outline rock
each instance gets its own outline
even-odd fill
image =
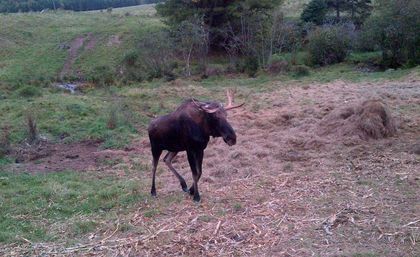
[[[78,85],[74,84],[67,83],[65,84],[60,84],[56,85],[56,87],[66,90],[70,91],[73,95],[78,87]]]

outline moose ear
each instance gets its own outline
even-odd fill
[[[192,99],[192,101],[199,109],[208,113],[213,113],[217,112],[220,108],[220,106],[217,106],[215,107],[208,103],[205,103],[197,101],[194,99]]]
[[[205,104],[201,106],[201,109],[206,112],[209,113],[214,113],[218,111],[219,109],[219,107],[212,107],[208,104]]]

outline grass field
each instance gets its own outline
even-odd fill
[[[85,12],[79,13],[69,12],[33,13],[0,15],[0,22],[2,26],[0,33],[0,80],[3,84],[17,86],[31,82],[38,82],[41,86],[58,79],[67,61],[71,61],[71,67],[62,74],[63,80],[75,78],[79,76],[88,77],[94,75],[95,68],[103,66],[114,68],[121,62],[125,52],[133,49],[138,38],[162,26],[161,21],[150,12],[151,6],[144,7],[128,8],[123,12],[108,13],[104,12]],[[77,49],[75,56],[68,56],[67,51],[77,38],[84,40],[83,46]],[[130,13],[132,9],[137,11]]]
[[[344,63],[321,68],[311,68],[308,75],[300,76],[290,73],[274,76],[261,72],[254,78],[239,74],[175,80],[168,82],[159,79],[127,85],[116,83],[108,87],[98,87],[88,84],[74,95],[52,86],[51,81],[93,76],[99,67],[117,67],[126,53],[136,47],[136,40],[163,26],[155,14],[153,5],[115,9],[110,13],[97,11],[80,13],[66,12],[31,14],[0,15],[0,150],[7,127],[8,140],[17,151],[27,151],[34,156],[16,164],[14,155],[0,156],[0,256],[131,256],[135,255],[232,256],[276,255],[281,256],[418,256],[420,235],[418,224],[419,155],[412,153],[419,137],[420,68],[389,70],[385,72],[362,71],[353,64],[367,58],[373,58],[379,53],[352,53]],[[174,109],[185,98],[194,97],[225,102],[225,89],[238,87],[237,101],[246,101],[245,107],[230,114],[229,118],[238,135],[238,144],[230,149],[220,140],[212,140],[206,152],[203,177],[200,183],[203,200],[197,205],[180,190],[178,182],[161,162],[158,171],[158,198],[149,197],[151,163],[146,128],[153,116],[164,114]],[[331,112],[373,97],[386,101],[399,123],[399,131],[395,137],[365,141],[355,138],[321,136],[317,131],[324,116]],[[28,129],[26,122],[28,115],[34,116],[42,142],[33,149],[27,146]],[[185,155],[180,155],[174,165],[188,181],[192,181]],[[286,1],[285,7],[295,18],[305,1]]]

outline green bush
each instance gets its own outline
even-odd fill
[[[243,68],[244,72],[250,76],[250,77],[254,77],[256,74],[259,68],[258,58],[254,57],[246,57],[244,61]]]
[[[114,73],[111,68],[112,67],[108,66],[103,65],[105,66],[100,66],[94,67],[94,68],[91,72],[88,78],[89,81],[97,85],[98,86],[110,86],[114,81]]]
[[[137,51],[129,51],[123,58],[123,63],[127,66],[131,67],[136,66],[138,59],[139,59],[139,55]]]
[[[343,27],[337,26],[330,26],[316,29],[309,34],[308,41],[308,46],[309,60],[312,65],[327,65],[341,62],[345,59],[348,54],[350,45],[350,39]]]
[[[26,85],[28,86],[24,86],[18,90],[17,89],[17,94],[22,97],[37,97],[42,95],[41,91],[36,87],[34,86]]]
[[[296,77],[300,77],[307,76],[310,74],[310,68],[305,65],[295,65],[297,66],[292,66],[291,71],[292,71],[294,76]]]
[[[363,30],[365,34],[370,36],[374,44],[378,45],[382,53],[382,64],[384,68],[389,67],[395,68],[404,65],[412,66],[420,63],[420,1],[416,0],[378,0],[376,9],[366,22]]]
[[[364,64],[375,65],[379,65],[381,61],[381,53],[380,51],[377,51],[373,52],[353,52],[347,57],[347,61],[352,63],[355,64]]]

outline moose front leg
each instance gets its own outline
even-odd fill
[[[200,202],[200,196],[198,188],[198,182],[201,176],[202,172],[202,170],[203,150],[196,150],[192,151],[187,151],[188,160],[192,171],[193,180],[193,184],[190,189],[190,194],[194,196],[193,200],[197,202]]]

